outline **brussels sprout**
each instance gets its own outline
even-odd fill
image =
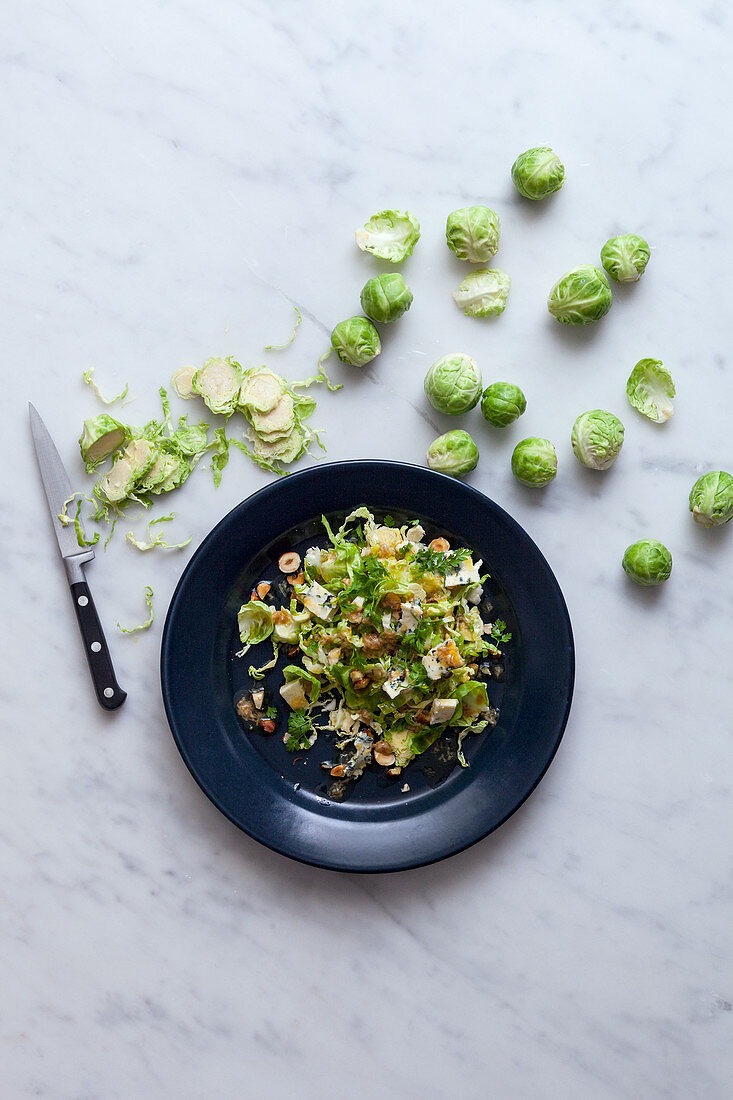
[[[171,381],[174,388],[178,396],[183,399],[191,399],[197,394],[193,387],[193,378],[198,368],[189,365],[178,369],[173,375]]]
[[[600,319],[608,312],[612,304],[612,294],[607,276],[601,269],[592,265],[581,265],[571,270],[558,280],[551,290],[547,302],[549,312],[561,323],[573,325],[584,325]]]
[[[259,600],[253,600],[241,606],[238,613],[238,626],[241,641],[246,648],[265,640],[272,634],[273,630],[272,608],[268,605]]]
[[[413,296],[402,275],[398,273],[388,273],[375,276],[366,283],[361,292],[361,303],[364,313],[374,321],[385,323],[395,321],[409,309],[413,300]]]
[[[459,477],[473,470],[477,465],[479,458],[478,447],[470,435],[464,430],[452,430],[436,438],[427,450],[427,463],[430,468],[450,475],[455,477]]]
[[[446,224],[446,239],[448,247],[459,259],[474,262],[486,262],[495,254],[498,248],[500,228],[499,219],[495,211],[483,205],[476,205],[456,210],[449,214]]]
[[[540,200],[561,188],[565,177],[565,170],[557,155],[548,147],[536,147],[528,150],[519,155],[512,166],[511,171],[512,180],[520,194],[529,199]]]
[[[512,383],[502,382],[497,382],[488,386],[483,393],[481,403],[481,411],[485,419],[494,426],[504,427],[509,425],[526,411],[526,399],[521,389]]]
[[[712,471],[703,475],[694,483],[689,496],[689,508],[695,521],[705,527],[721,526],[733,519],[733,476],[725,471]]]
[[[331,334],[331,343],[341,361],[354,366],[362,366],[370,362],[381,353],[381,344],[379,335],[374,325],[366,317],[356,316],[343,321],[336,325]]]
[[[192,466],[176,447],[167,440],[161,440],[155,446],[155,457],[153,463],[145,474],[139,481],[135,489],[140,492],[151,492],[157,494],[179,487],[191,472]]]
[[[129,499],[133,494],[139,483],[143,479],[155,462],[158,452],[151,442],[143,438],[135,438],[130,441],[114,462],[110,470],[98,483],[98,492],[102,500],[109,504],[119,504]]]
[[[215,358],[210,359],[195,372],[191,380],[191,389],[201,397],[212,412],[227,415],[233,412],[237,405],[243,374],[241,366],[231,358]]]
[[[237,403],[246,416],[254,412],[265,414],[273,410],[279,402],[285,391],[283,381],[278,375],[264,367],[249,369],[244,372]]]
[[[603,266],[612,278],[620,283],[635,282],[641,277],[650,258],[650,247],[645,239],[635,234],[630,233],[613,237],[606,241],[601,251],[601,261]]]
[[[579,415],[572,428],[571,441],[573,451],[578,459],[584,466],[597,470],[606,470],[613,464],[621,450],[624,438],[624,425],[614,414],[598,408]]]
[[[660,542],[654,539],[649,538],[640,540],[627,547],[622,560],[622,567],[629,577],[643,586],[654,586],[662,584],[669,578],[672,568],[672,557],[668,549]]]
[[[126,426],[107,414],[102,414],[85,420],[82,433],[79,439],[79,444],[81,455],[88,473],[92,472],[96,467],[126,442],[130,436],[129,430]]]
[[[670,373],[659,360],[646,358],[639,361],[633,369],[627,381],[626,392],[630,404],[643,415],[657,423],[663,423],[671,417],[674,411],[672,399],[675,395],[675,387]]]
[[[470,356],[460,353],[452,353],[436,361],[428,370],[424,383],[425,393],[430,403],[437,411],[450,415],[457,415],[469,411],[478,403],[482,388],[480,368]]]
[[[465,316],[485,317],[501,314],[505,309],[510,286],[510,277],[504,272],[498,269],[489,269],[483,268],[471,272],[453,293],[453,298],[457,305],[464,310]]]
[[[532,486],[542,486],[553,480],[557,471],[557,460],[555,448],[549,440],[537,437],[528,437],[517,444],[512,454],[511,461],[511,466],[514,476],[525,485]]]
[[[420,226],[414,215],[410,211],[382,210],[371,217],[364,226],[356,231],[356,242],[361,251],[367,251],[380,258],[396,263],[400,262],[412,253],[420,237]]]

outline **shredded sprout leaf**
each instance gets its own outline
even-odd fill
[[[154,525],[172,521],[177,513],[172,513],[152,519],[148,522],[147,529],[148,535],[147,539],[138,539],[132,531],[127,531],[125,539],[140,551],[148,551],[156,548],[169,549],[182,549],[191,542],[192,536],[188,536],[185,540],[177,543],[169,543],[161,533],[154,534],[151,529]]]
[[[94,368],[90,368],[82,373],[82,377],[83,381],[92,388],[96,396],[103,404],[110,405],[124,400],[128,393],[128,384],[125,384],[124,388],[117,394],[110,398],[104,397],[99,388],[93,379],[94,372]]]
[[[266,345],[264,350],[283,350],[293,343],[298,328],[303,320],[301,311],[296,305],[294,307],[297,317],[291,335],[287,341],[281,344]]]
[[[154,593],[152,587],[146,586],[144,590],[144,596],[146,605],[149,611],[149,616],[144,622],[129,628],[121,626],[118,621],[117,627],[123,634],[131,634],[141,630],[145,630],[151,627],[154,620],[153,597]]]
[[[331,346],[318,360],[317,365],[317,373],[302,381],[292,383],[292,388],[307,388],[314,384],[321,384],[325,382],[328,390],[334,392],[339,390],[344,387],[342,383],[338,384],[333,383],[327,374],[323,365],[328,359],[334,350]]]

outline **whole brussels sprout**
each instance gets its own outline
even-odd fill
[[[427,450],[427,463],[430,468],[456,477],[460,477],[474,469],[477,465],[479,458],[479,450],[473,439],[466,431],[458,429],[446,433],[436,438]]]
[[[521,389],[512,383],[504,382],[495,382],[487,387],[483,393],[481,403],[481,411],[485,419],[494,426],[504,427],[509,425],[526,411],[526,399]]]
[[[483,318],[501,314],[505,309],[511,282],[509,275],[498,269],[480,268],[469,273],[452,295],[455,302],[463,310],[465,315]]]
[[[558,280],[551,290],[547,302],[549,312],[561,323],[573,325],[584,325],[600,319],[610,310],[612,303],[612,294],[607,276],[601,269],[592,265],[581,265],[571,270]]]
[[[733,519],[733,476],[725,471],[712,471],[703,475],[694,483],[689,496],[689,508],[695,521],[705,527],[721,526]]]
[[[387,209],[378,212],[369,219],[364,226],[356,231],[355,236],[358,247],[392,263],[399,263],[412,253],[420,237],[420,224],[410,211],[402,211]]]
[[[601,259],[603,266],[612,278],[618,282],[623,283],[638,281],[645,269],[650,258],[650,247],[645,239],[632,233],[612,237],[606,241],[601,251]]]
[[[512,454],[511,461],[512,472],[519,481],[528,486],[541,486],[547,484],[555,478],[557,470],[557,458],[555,448],[549,440],[537,437],[528,437],[517,444]]]
[[[354,366],[364,366],[381,353],[381,342],[375,326],[366,317],[356,316],[347,319],[336,325],[331,334],[331,343],[341,361]]]
[[[561,188],[565,177],[565,170],[557,155],[548,147],[536,147],[528,150],[519,155],[512,166],[511,171],[512,179],[518,191],[525,197],[532,200],[540,200]]]
[[[485,262],[495,254],[498,248],[500,228],[498,214],[486,206],[475,205],[455,210],[449,215],[446,224],[446,237],[447,245],[459,259],[474,262]]]
[[[365,314],[374,321],[385,323],[395,321],[409,309],[413,300],[413,296],[402,275],[398,273],[379,274],[367,281],[361,292],[361,304]]]
[[[482,385],[480,369],[477,363],[470,356],[460,353],[451,353],[438,360],[429,369],[424,380],[424,389],[429,402],[437,411],[450,415],[457,415],[467,412],[477,404],[481,395]]]
[[[621,450],[624,438],[624,427],[619,418],[606,410],[596,409],[581,414],[574,423],[571,435],[571,443],[574,454],[584,466],[597,470],[606,470],[613,464]]]
[[[658,540],[649,538],[640,540],[627,547],[622,560],[622,566],[627,575],[640,585],[647,586],[656,586],[661,584],[669,578],[672,568],[672,557],[668,549]]]

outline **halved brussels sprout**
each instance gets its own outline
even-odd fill
[[[671,374],[661,361],[649,358],[645,358],[639,361],[632,370],[627,382],[626,391],[629,402],[638,412],[657,423],[664,423],[674,414],[673,400],[675,394],[675,387]]]
[[[409,211],[402,211],[387,209],[374,214],[363,227],[357,230],[355,236],[358,247],[363,251],[367,251],[378,257],[395,263],[400,262],[412,253],[420,237],[420,226],[414,215]]]
[[[461,260],[484,263],[492,257],[498,249],[500,229],[499,218],[495,211],[483,205],[474,205],[455,210],[448,216],[446,224],[446,239],[448,247]]]
[[[81,456],[85,464],[86,471],[90,473],[101,463],[129,440],[130,434],[128,427],[107,414],[102,414],[84,421],[83,430],[79,440]]]
[[[243,375],[242,367],[231,358],[223,358],[213,357],[194,373],[191,380],[191,387],[204,401],[211,411],[217,414],[229,415],[235,410],[238,401]]]
[[[267,639],[273,633],[273,612],[271,606],[259,600],[253,600],[241,606],[237,615],[240,639],[247,648],[252,645],[257,644]]]
[[[501,314],[505,309],[511,282],[509,275],[498,269],[483,268],[471,272],[453,293],[453,298],[457,305],[463,309],[465,315],[483,318]]]

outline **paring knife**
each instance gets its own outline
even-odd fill
[[[122,705],[128,695],[118,685],[114,672],[109,651],[82,567],[96,556],[92,547],[79,547],[73,523],[64,526],[58,518],[72,494],[71,484],[58,452],[48,431],[34,406],[29,403],[31,429],[42,480],[51,514],[54,529],[66,571],[77,617],[98,701],[104,709],[113,710]]]

